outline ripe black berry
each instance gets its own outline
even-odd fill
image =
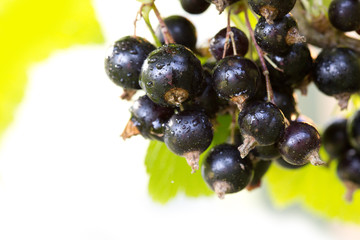
[[[140,85],[145,91],[151,100],[158,104],[166,106],[179,106],[185,101],[194,99],[197,96],[203,91],[204,83],[204,79],[203,70],[200,62],[190,50],[183,46],[178,44],[170,44],[168,45],[164,45],[151,53],[145,61],[142,68],[140,78]]]
[[[178,155],[185,157],[188,163],[192,167],[193,172],[198,169],[199,159],[199,155],[206,150],[209,146],[211,142],[213,137],[213,133],[212,126],[207,116],[202,112],[196,111],[186,110],[184,111],[173,115],[165,126],[164,141],[167,147],[173,152]]]
[[[292,45],[300,42],[304,42],[304,37],[300,36],[296,21],[291,17],[288,13],[286,16],[278,20],[274,20],[274,24],[268,24],[263,16],[260,18],[256,26],[254,31],[255,37],[257,43],[261,48],[263,50],[268,53],[280,55],[285,54],[290,51]]]
[[[328,12],[329,19],[332,25],[336,28],[344,32],[358,30],[360,27],[360,1],[356,0],[333,0],[330,4]]]
[[[333,158],[338,158],[342,156],[349,148],[350,150],[350,144],[348,138],[346,126],[347,126],[347,119],[345,118],[337,118],[328,123],[321,137],[322,137],[322,143],[326,151],[332,159]]]
[[[269,24],[272,24],[274,19],[279,19],[283,17],[291,11],[291,10],[294,6],[296,2],[296,0],[288,0],[284,1],[274,0],[248,0],[249,5],[250,5],[254,12],[261,16],[266,17],[265,18]]]
[[[283,72],[279,71],[272,67],[270,63],[266,62],[267,64],[272,85],[276,85],[282,87],[285,85],[290,87],[294,89],[296,88],[307,87],[303,85],[305,76],[309,74],[313,67],[313,60],[309,50],[306,43],[298,43],[291,46],[290,50],[287,54],[283,55],[277,55],[269,54],[268,56],[277,67],[283,70]]]
[[[294,165],[287,162],[281,157],[277,158],[275,161],[277,164],[278,165],[282,167],[282,168],[289,169],[298,169],[303,167],[307,165],[307,163],[303,165]]]
[[[195,98],[194,101],[190,102],[184,106],[186,110],[187,109],[195,109],[202,110],[211,118],[215,117],[215,116],[221,107],[222,108],[226,106],[222,99],[219,99],[213,87],[213,83],[212,76],[211,72],[206,68],[204,68],[204,73],[205,81],[206,85],[204,90],[201,94],[201,95]]]
[[[347,126],[347,134],[351,145],[356,149],[360,151],[360,110],[358,110],[348,119]]]
[[[250,191],[255,189],[261,186],[261,181],[263,177],[266,173],[270,167],[272,161],[268,161],[258,160],[254,165],[254,172],[253,177],[251,181],[246,187],[247,190]]]
[[[343,182],[347,190],[345,197],[347,201],[351,202],[354,191],[358,189],[360,185],[360,154],[354,149],[349,149],[340,160],[337,167],[337,173],[339,177]]]
[[[224,50],[224,45],[226,41],[226,36],[227,28],[224,28],[221,30],[211,39],[210,44],[210,51],[216,60],[218,60],[222,59]],[[231,31],[233,32],[234,36],[235,45],[237,53],[237,55],[241,56],[245,56],[248,50],[249,42],[244,32],[239,29],[235,27],[231,27]],[[230,56],[234,54],[232,44],[231,38],[229,38],[228,45],[225,56]]]
[[[197,35],[195,26],[186,18],[178,15],[174,15],[168,17],[164,19],[164,21],[171,35],[176,43],[179,44],[183,45],[191,49],[191,50],[195,50],[197,39]],[[155,33],[158,38],[163,45],[165,42],[164,38],[162,34],[160,26],[158,26]]]
[[[210,3],[204,0],[180,0],[181,5],[184,10],[189,13],[194,14],[198,14],[202,13],[207,10],[208,6],[209,8]]]
[[[209,154],[206,158],[202,165],[202,176],[210,188],[215,191],[219,198],[223,199],[225,194],[238,192],[247,186],[252,176],[252,164],[249,158],[241,158],[240,154],[235,145],[223,144],[217,146],[212,149]]]
[[[326,48],[320,53],[315,62],[314,71],[314,81],[319,90],[325,94],[330,96],[334,96],[339,102],[339,106],[343,109],[347,109],[347,104],[351,94],[360,91],[360,83],[359,79],[360,73],[360,59],[356,52],[349,48]]]
[[[238,122],[241,133],[244,138],[244,142],[239,148],[242,157],[244,157],[257,145],[270,145],[275,144],[279,140],[283,133],[285,128],[285,119],[283,114],[279,108],[270,102],[254,101],[246,104],[242,111],[239,113]]]
[[[299,116],[299,112],[297,108],[297,102],[295,96],[295,95],[292,89],[286,86],[282,86],[282,87],[275,85],[273,87],[273,93],[274,103],[283,113],[285,117],[289,120],[294,120]],[[255,97],[256,99],[266,101],[268,100],[265,83],[265,80],[263,80],[258,87],[257,93]],[[273,83],[273,81],[270,82]]]
[[[113,44],[109,49],[107,55],[105,59],[105,69],[107,74],[112,81],[116,84],[126,89],[140,89],[139,82],[139,77],[142,65],[147,56],[156,48],[144,38],[138,37],[127,36],[120,39]]]
[[[230,56],[226,57],[218,62],[213,71],[213,75],[214,87],[215,90],[221,98],[232,101],[238,105],[240,110],[245,100],[255,95],[257,87],[257,81],[260,81],[261,75],[258,68],[255,63],[248,59],[238,56]]]
[[[135,101],[130,109],[131,117],[123,132],[121,136],[125,139],[129,138],[140,133],[143,137],[155,140],[163,141],[164,129],[165,129],[164,125],[174,113],[173,108],[163,107],[152,102],[146,95],[141,97]]]
[[[256,146],[255,147],[251,153],[256,157],[262,160],[272,160],[280,157],[280,153],[278,149],[277,144],[271,144],[273,145],[259,146],[260,145]]]
[[[289,126],[286,128],[283,136],[278,143],[279,150],[284,160],[291,164],[296,165],[303,165],[309,162],[314,165],[323,165],[324,163],[319,157],[318,151],[319,151],[321,141],[320,136],[317,130],[312,126],[306,123],[300,122],[291,122]]]

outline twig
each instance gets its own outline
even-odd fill
[[[351,48],[359,53],[360,53],[360,41],[356,39],[346,36],[343,32],[339,31],[332,26],[326,16],[322,15],[317,16],[311,15],[311,21],[309,21],[303,17],[306,13],[299,1],[291,12],[298,23],[298,27],[300,31],[306,38],[308,43],[321,48],[334,47],[342,45]]]

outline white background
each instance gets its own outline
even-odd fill
[[[76,240],[89,239],[201,239],[248,239],[356,239],[360,232],[355,226],[326,221],[311,215],[298,206],[282,211],[276,209],[270,204],[265,188],[249,193],[245,191],[238,194],[228,196],[222,201],[215,197],[190,199],[180,195],[165,206],[152,202],[147,192],[148,179],[143,161],[148,142],[139,137],[123,142],[119,136],[129,117],[128,109],[131,103],[121,102],[118,97],[122,91],[106,77],[103,67],[104,55],[107,45],[123,36],[132,34],[133,30],[132,22],[140,4],[133,0],[95,1],[96,12],[103,28],[107,43],[100,46],[74,47],[68,50],[56,52],[47,60],[32,67],[29,71],[29,81],[25,97],[16,114],[15,120],[2,139],[0,150],[0,240],[21,239],[35,239],[39,240],[58,239]],[[197,24],[200,43],[225,26],[226,20],[212,8],[202,16],[188,16]],[[164,16],[174,14],[185,14],[176,0],[170,1],[158,0],[158,7]],[[144,24],[140,23],[138,29],[139,36],[150,37]],[[325,121],[324,114],[311,116],[319,122]],[[314,105],[329,101],[329,98],[322,98]]]

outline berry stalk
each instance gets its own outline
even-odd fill
[[[162,34],[163,34],[164,38],[165,44],[175,43],[175,42],[168,29],[156,6],[153,1],[152,6],[152,8],[157,18],[158,19]]]
[[[257,44],[255,39],[254,32],[251,26],[247,10],[244,11],[245,15],[245,18],[247,27],[251,37],[253,43],[255,47],[258,54],[262,69],[263,73],[265,77],[266,82],[266,86],[268,101],[274,103],[273,91],[271,85],[270,79],[269,76],[269,72],[266,65],[263,53],[261,49],[258,44]]]

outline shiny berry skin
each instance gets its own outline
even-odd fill
[[[212,190],[217,194],[219,198],[224,198],[225,194],[238,192],[246,187],[250,181],[253,173],[253,169],[252,164],[249,158],[241,158],[240,154],[236,146],[228,144],[221,144],[212,148],[202,165],[202,176],[205,181]]]
[[[283,55],[290,51],[292,45],[299,42],[304,40],[300,38],[296,22],[292,16],[288,14],[284,17],[278,20],[274,20],[274,23],[272,24],[267,23],[265,18],[261,17],[256,25],[254,32],[255,38],[258,45],[266,52],[272,54]]]
[[[289,126],[286,128],[283,136],[278,143],[279,150],[281,154],[283,159],[287,162],[293,165],[303,165],[309,162],[314,165],[321,165],[325,163],[320,160],[318,153],[320,146],[321,142],[320,135],[316,129],[312,126],[306,123],[300,122],[291,122]]]
[[[304,165],[294,165],[287,162],[281,157],[280,157],[275,160],[276,164],[282,167],[282,168],[289,169],[298,169],[303,167],[307,165],[307,163]]]
[[[259,70],[256,64],[252,61],[248,59],[238,56],[231,56],[223,58],[219,61],[213,70],[213,74],[214,88],[220,97],[227,100],[231,100],[236,102],[236,99],[241,98],[240,104],[242,104],[246,99],[255,95],[257,87],[257,81],[260,81],[261,75]]]
[[[109,49],[107,53],[105,60],[105,69],[107,74],[112,81],[117,85],[122,87],[126,89],[140,89],[139,82],[139,77],[142,65],[149,53],[155,50],[155,46],[154,46],[145,39],[140,37],[127,36],[120,39],[113,44]]]
[[[210,51],[216,60],[218,60],[222,59],[224,50],[224,45],[226,41],[226,36],[227,28],[224,28],[221,30],[211,39],[210,44]],[[234,35],[234,39],[237,52],[237,55],[241,56],[245,56],[248,50],[249,42],[244,32],[239,29],[235,27],[231,27],[231,31],[232,31]],[[225,56],[230,56],[234,54],[233,51],[232,43],[231,38],[229,38],[228,45]]]
[[[165,128],[164,125],[170,118],[174,113],[174,108],[163,107],[154,103],[146,95],[138,98],[133,104],[130,109],[131,116],[130,120],[132,125],[135,126],[142,136],[149,139],[163,141],[163,137]],[[132,137],[131,136],[125,136],[125,138]]]
[[[307,75],[312,71],[313,67],[313,60],[309,50],[306,43],[298,43],[291,46],[290,50],[287,54],[283,55],[277,55],[269,54],[268,56],[273,62],[279,68],[283,70],[283,72],[279,71],[272,67],[270,63],[266,62],[269,71],[269,75],[271,80],[272,85],[276,85],[282,87],[285,85],[290,87],[294,89],[299,87],[303,87],[302,84],[305,77]]]
[[[352,196],[355,190],[359,188],[360,184],[360,154],[354,149],[350,149],[339,160],[337,168],[337,174],[338,176],[342,181],[347,189],[347,194],[346,192],[345,199],[349,202],[353,201],[352,200]]]
[[[294,6],[296,2],[296,0],[248,0],[249,5],[250,5],[254,12],[266,18],[269,23],[271,23],[275,19],[280,19],[290,12]]]
[[[255,189],[261,186],[261,181],[263,177],[271,166],[272,161],[268,161],[258,160],[254,165],[254,173],[250,183],[247,185],[246,189],[250,191]]]
[[[202,92],[204,88],[204,76],[202,67],[200,62],[190,50],[183,46],[178,44],[169,44],[161,47],[150,53],[148,57],[145,61],[142,68],[140,78],[140,86],[144,90],[151,100],[158,104],[165,106],[180,106],[184,101],[192,100]]]
[[[204,113],[199,111],[186,110],[173,115],[165,125],[164,141],[167,147],[173,152],[178,155],[182,156],[186,158],[193,171],[197,170],[198,168],[199,155],[207,149],[211,143],[213,138],[213,134],[212,125],[207,117]]]
[[[325,94],[331,96],[333,96],[339,100],[339,104],[342,110],[347,107],[347,102],[351,94],[360,91],[360,83],[359,79],[360,73],[360,57],[355,51],[349,48],[326,48],[328,49],[323,49],[315,61],[314,70],[314,82],[319,90]]]
[[[344,32],[357,30],[360,29],[360,1],[356,0],[333,0],[330,4],[328,11],[328,13],[329,19],[332,25],[339,30]]]
[[[195,50],[197,39],[197,35],[195,26],[186,18],[178,15],[174,15],[168,17],[164,19],[165,24],[167,27],[171,36],[172,36],[175,42],[175,43],[183,45],[191,49],[191,50]],[[166,43],[165,42],[161,31],[160,26],[158,26],[155,32],[156,35],[162,44]]]
[[[189,13],[194,14],[199,14],[205,12],[210,5],[210,3],[204,0],[180,0],[181,5],[184,10]]]
[[[346,129],[347,127],[347,135],[351,145],[356,149],[360,151],[360,110],[358,110],[348,119]]]
[[[326,151],[332,159],[333,158],[338,158],[342,156],[349,148],[350,150],[350,144],[348,139],[347,130],[347,119],[345,118],[337,118],[328,123],[321,137],[322,139],[322,143]]]
[[[258,101],[254,101],[246,104],[242,111],[239,113],[238,120],[239,127],[242,134],[244,138],[244,142],[239,148],[242,157],[246,156],[250,150],[251,150],[257,145],[271,145],[276,143],[281,137],[284,132],[285,126],[285,119],[283,114],[279,108],[273,104],[269,102]]]

